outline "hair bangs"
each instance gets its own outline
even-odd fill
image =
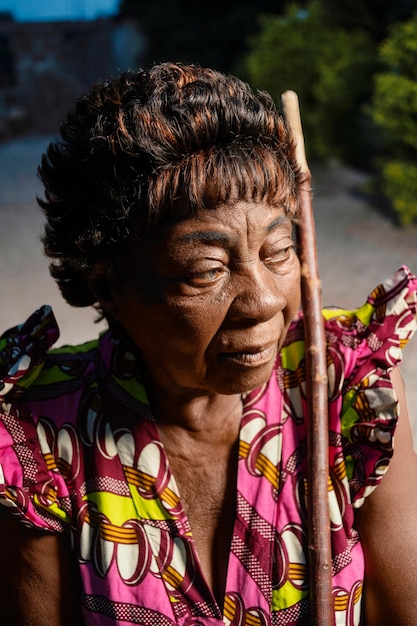
[[[157,227],[167,218],[181,219],[202,209],[209,209],[243,200],[257,203],[265,202],[274,206],[280,206],[290,218],[296,219],[298,215],[298,201],[296,187],[296,178],[293,166],[280,154],[264,147],[244,146],[229,146],[219,149],[194,153],[186,157],[174,166],[162,169],[154,176],[149,185],[148,196],[149,224]]]

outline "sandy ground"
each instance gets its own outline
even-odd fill
[[[375,210],[359,192],[365,179],[363,173],[333,165],[325,171],[313,171],[314,203],[320,269],[323,286],[323,304],[345,307],[353,307],[363,303],[371,290],[401,265],[406,264],[417,274],[417,227],[405,230],[395,227],[390,220]],[[43,219],[34,198],[43,192],[35,174],[38,162],[49,141],[49,137],[30,137],[0,144],[0,281],[3,297],[0,309],[0,329],[5,329],[22,321],[42,304],[50,304],[53,308],[61,330],[61,336],[58,345],[83,341],[97,335],[100,329],[94,322],[94,312],[86,309],[74,309],[65,304],[48,273],[48,263],[43,255],[39,241]],[[417,441],[417,336],[407,349],[402,373],[406,381],[409,406]]]

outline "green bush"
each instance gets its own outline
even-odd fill
[[[407,148],[417,151],[417,65],[414,78],[395,73],[382,73],[375,76],[375,85],[373,113],[373,118],[376,124],[383,130],[386,140],[388,151],[401,152]]]
[[[411,224],[417,220],[417,164],[400,161],[386,161],[382,167],[383,191],[389,199],[401,225],[406,226]]]
[[[377,162],[377,169],[382,181],[382,189],[390,201],[401,224],[406,225],[417,221],[417,15],[407,22],[396,26],[381,47],[380,54],[382,69],[375,77],[375,86],[371,111],[372,118],[379,128],[384,140],[382,153]]]
[[[327,27],[320,2],[312,2],[306,10],[295,4],[290,5],[283,17],[267,16],[262,18],[260,33],[251,40],[249,53],[246,60],[248,79],[255,87],[267,89],[278,101],[280,93],[287,89],[294,89],[299,96],[307,148],[311,158],[337,157],[361,165],[367,150],[363,122],[362,104],[371,94],[371,78],[375,69],[376,57],[375,46],[368,35],[360,30],[347,32],[340,27]]]

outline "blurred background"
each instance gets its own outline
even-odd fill
[[[324,304],[351,307],[361,304],[375,286],[404,263],[417,273],[417,0],[315,0],[295,3],[282,0],[211,0],[210,4],[186,0],[45,0],[0,0],[0,283],[3,296],[0,311],[0,330],[24,320],[30,313],[44,303],[52,304],[61,330],[60,344],[82,341],[96,335],[101,327],[94,324],[94,311],[72,309],[65,304],[51,280],[39,240],[42,229],[42,217],[35,198],[43,193],[35,173],[41,156],[77,96],[93,82],[127,69],[167,60],[196,62],[239,75],[254,87],[268,90],[278,102],[281,91],[294,88],[299,95],[308,156],[313,175],[314,204]],[[407,349],[403,372],[406,380],[411,413],[417,434],[417,339]]]

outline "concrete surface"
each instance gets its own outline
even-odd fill
[[[375,210],[359,192],[366,178],[362,173],[338,166],[313,172],[314,204],[320,269],[323,286],[323,304],[352,307],[362,304],[369,292],[387,276],[405,263],[417,274],[417,226],[406,230],[395,227],[390,220]],[[41,155],[49,141],[49,137],[29,137],[0,144],[0,283],[3,297],[0,309],[0,329],[5,329],[25,319],[34,310],[46,302],[52,306],[61,329],[61,336],[58,345],[82,341],[96,335],[101,327],[94,324],[94,312],[86,309],[74,309],[65,304],[48,273],[48,263],[43,255],[39,241],[43,218],[35,200],[36,195],[43,193],[35,172]],[[406,382],[410,411],[417,436],[417,336],[406,350],[403,372]]]

